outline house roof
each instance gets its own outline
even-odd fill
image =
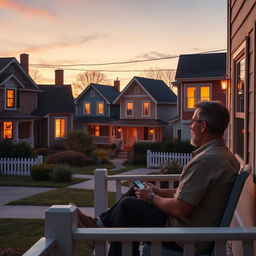
[[[115,100],[114,103],[123,95],[130,85],[135,81],[152,97],[155,102],[160,103],[176,103],[177,101],[177,97],[173,91],[161,80],[139,77],[135,76],[121,93]]]
[[[10,57],[8,58],[0,58],[0,71],[3,69],[11,62],[15,59],[14,57]]]
[[[38,94],[38,108],[31,114],[36,115],[43,116],[49,113],[74,113],[75,111],[72,92],[71,87],[70,85],[59,86],[49,85],[38,85],[38,87],[43,91]]]
[[[94,117],[80,116],[76,116],[74,119],[75,122],[82,123],[107,123],[115,121],[119,119],[119,117]]]
[[[95,88],[96,91],[104,98],[109,102],[107,103],[112,103],[115,98],[120,94],[114,87],[114,86],[98,84],[94,83],[90,83],[85,89],[75,100],[76,103],[91,87]]]
[[[152,127],[162,127],[166,125],[167,125],[167,123],[161,120],[149,119],[121,119],[117,121],[114,121],[112,124],[115,126],[135,126]]]
[[[178,80],[185,80],[199,78],[218,78],[220,79],[225,77],[226,73],[226,53],[212,53],[210,54],[196,54],[180,55],[177,68],[175,79]]]

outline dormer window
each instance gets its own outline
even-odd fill
[[[95,97],[95,91],[93,89],[90,94],[91,97]]]
[[[15,90],[13,89],[7,89],[6,92],[6,108],[15,108]]]

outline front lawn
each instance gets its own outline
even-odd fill
[[[0,255],[1,253],[1,249],[12,248],[16,248],[20,249],[22,254],[26,251],[35,243],[42,237],[44,236],[44,220],[32,219],[0,219]],[[79,241],[77,244],[76,256],[92,255],[91,250],[86,246],[85,242]]]
[[[107,165],[101,164],[103,165],[92,165],[80,167],[73,167],[72,169],[72,173],[75,174],[79,174],[94,175],[94,170],[97,169],[105,169],[105,168],[109,170],[110,169],[114,168],[115,166],[111,164],[105,164]]]
[[[70,203],[74,203],[78,206],[89,207],[94,207],[94,190],[90,190],[70,188],[58,188],[58,189],[38,194],[28,197],[13,201],[8,203],[8,205],[25,205],[44,206],[42,205],[50,206],[56,204],[60,204],[65,205]],[[109,192],[108,197],[109,201],[109,205],[113,205],[115,201],[115,193],[111,192]]]
[[[89,179],[75,178],[71,178],[73,179],[69,182],[55,182],[51,180],[47,181],[36,181],[31,178],[31,176],[0,176],[0,186],[13,186],[32,187],[63,187],[68,186],[82,182],[87,180]]]

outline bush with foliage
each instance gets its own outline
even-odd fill
[[[181,173],[183,168],[177,161],[173,160],[174,161],[168,161],[160,165],[160,172],[164,174],[179,174]]]
[[[31,166],[30,171],[32,179],[40,181],[50,180],[52,175],[52,171],[54,167],[54,165],[46,164],[42,164],[38,165],[35,165]]]
[[[29,158],[27,157],[32,157],[32,149],[30,145],[28,143],[24,142],[20,142],[16,144],[14,144],[11,140],[7,139],[4,139],[0,140],[0,157],[24,157]]]
[[[34,156],[41,155],[45,156],[48,155],[49,151],[49,148],[45,147],[41,147],[39,148],[33,149],[33,154]]]
[[[71,179],[72,173],[71,169],[69,165],[67,165],[61,164],[63,165],[58,165],[53,168],[52,173],[52,177],[53,181],[58,182],[69,182]]]
[[[93,151],[92,154],[93,156],[99,163],[100,164],[107,161],[109,157],[109,156],[108,152],[104,149],[102,148],[98,148],[98,149]]]
[[[67,151],[62,151],[52,154],[48,155],[47,159],[47,163],[52,164],[67,164],[74,167],[83,166],[86,164],[87,159],[85,155],[83,153],[70,150],[65,150]]]
[[[17,248],[7,248],[5,249],[0,249],[0,256],[21,256],[22,254],[21,250]]]
[[[94,148],[93,140],[91,135],[80,130],[76,130],[78,131],[72,131],[68,133],[67,137],[64,142],[65,145],[68,150],[71,150],[84,153],[87,156],[91,156],[91,154]]]
[[[134,155],[134,164],[146,164],[147,153],[147,150],[150,150],[154,152],[165,152],[186,153],[190,153],[196,148],[191,145],[189,141],[173,140],[169,141],[155,142],[140,142],[136,143],[133,147]]]

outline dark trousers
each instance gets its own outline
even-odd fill
[[[106,227],[164,227],[168,216],[162,212],[156,207],[136,198],[133,188],[131,188],[125,195],[108,210],[99,216],[101,220]],[[120,256],[122,255],[120,242],[112,242],[110,246],[109,256]],[[133,246],[133,256],[139,256],[139,243],[134,241]]]

